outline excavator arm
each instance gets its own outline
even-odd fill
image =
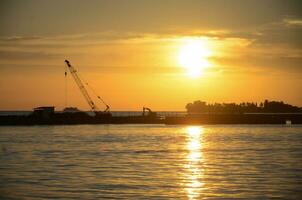
[[[143,116],[148,115],[148,116],[153,115],[151,114],[155,112],[151,112],[153,111],[149,108],[145,107],[143,107]],[[146,114],[146,112],[147,110],[148,114]]]

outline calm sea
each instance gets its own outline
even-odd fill
[[[0,127],[0,199],[191,199],[241,199],[301,199],[302,195],[302,126],[247,126],[243,125],[191,126],[138,125],[78,125],[74,126],[40,126],[18,127]]]

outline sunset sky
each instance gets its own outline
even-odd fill
[[[59,110],[65,106],[65,80],[64,76],[65,66],[64,60],[68,59],[84,79],[110,105],[112,110],[140,110],[144,106],[157,110],[184,110],[187,103],[196,100],[211,102],[237,102],[248,101],[259,102],[265,99],[280,100],[302,107],[302,2],[298,0],[233,0],[225,1],[213,0],[209,1],[185,0],[72,0],[1,0],[0,5],[0,110],[30,110],[35,106],[54,105]],[[67,82],[67,105],[86,110],[90,109],[69,74]]]

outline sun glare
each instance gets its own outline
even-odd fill
[[[192,78],[196,78],[201,76],[206,68],[210,67],[211,65],[208,58],[211,56],[211,52],[208,44],[207,41],[199,39],[187,39],[185,40],[184,40],[183,44],[180,48],[180,50],[178,56],[179,65],[187,70],[187,75]]]

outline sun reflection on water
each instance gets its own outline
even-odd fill
[[[202,148],[202,137],[204,129],[201,127],[195,126],[191,126],[187,128],[186,127],[187,139],[187,146],[188,154],[186,158],[187,162],[185,166],[187,172],[186,177],[187,181],[186,182],[186,191],[189,199],[193,200],[194,199],[198,199],[203,188],[204,183],[202,182],[203,172],[201,165],[203,161]]]

